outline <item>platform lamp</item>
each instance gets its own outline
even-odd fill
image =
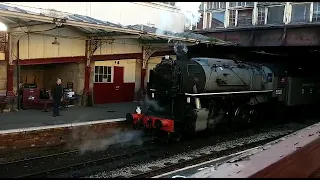
[[[2,32],[6,32],[7,31],[7,27],[4,23],[0,22],[0,31]]]
[[[52,45],[60,45],[60,43],[58,41],[57,37],[55,37],[54,42],[53,40]]]

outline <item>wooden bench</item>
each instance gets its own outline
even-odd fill
[[[43,112],[48,112],[48,109],[51,104],[51,106],[53,105],[53,101],[49,99],[36,99],[32,100],[29,100],[30,107],[31,106],[32,106],[38,109],[43,110],[45,111]]]
[[[29,104],[33,104],[31,105],[37,108],[37,109],[44,110],[44,112],[48,112],[48,109],[52,107],[54,103],[52,100],[48,99],[34,99],[36,100],[31,100],[30,99]],[[61,106],[65,108],[66,108],[69,103],[69,101],[65,100],[64,100],[61,102]]]

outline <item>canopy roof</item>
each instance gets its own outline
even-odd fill
[[[9,29],[27,26],[50,24],[55,24],[59,23],[65,26],[75,28],[83,33],[88,37],[93,38],[100,38],[110,36],[127,36],[130,38],[135,38],[140,39],[144,42],[149,43],[162,43],[170,41],[181,41],[191,43],[203,43],[219,45],[235,45],[232,43],[190,32],[176,33],[167,31],[163,31],[154,27],[143,25],[132,25],[126,26],[96,19],[91,17],[77,14],[73,14],[52,10],[46,10],[46,11],[35,8],[28,8],[20,6],[16,6],[0,3],[0,21],[7,25]]]

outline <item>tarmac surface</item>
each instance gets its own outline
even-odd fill
[[[103,105],[98,105],[94,107],[71,107],[60,110],[60,114],[63,116],[55,117],[52,116],[52,110],[48,112],[44,112],[41,110],[33,109],[23,110],[15,112],[8,112],[0,113],[0,130],[9,130],[14,129],[35,127],[48,126],[65,124],[72,123],[87,122],[101,120],[114,119],[125,118],[125,115],[129,112],[133,112],[138,104],[134,102],[128,102],[126,103],[115,103]]]

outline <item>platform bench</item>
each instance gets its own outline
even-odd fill
[[[44,110],[44,112],[48,112],[48,108],[50,104],[51,106],[53,103],[53,101],[52,100],[42,99],[39,99],[35,100],[31,100],[30,103],[31,104],[35,106],[39,109]]]

